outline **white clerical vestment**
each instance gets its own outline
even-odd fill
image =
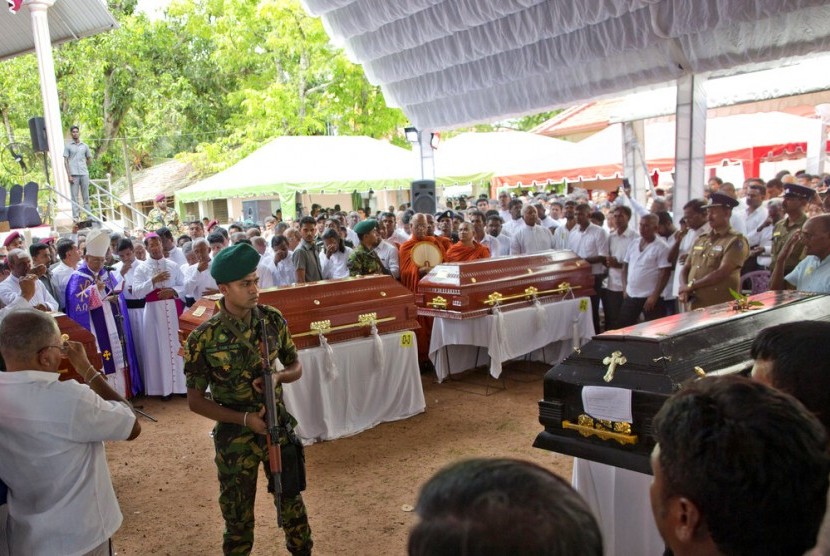
[[[114,273],[123,285],[123,296],[126,301],[127,311],[127,315],[130,322],[132,338],[135,349],[135,353],[139,363],[143,378],[146,373],[146,369],[144,361],[144,312],[145,302],[143,296],[139,297],[133,293],[133,287],[135,284],[135,274],[137,267],[143,263],[136,259],[132,264],[129,270],[122,276],[121,271],[123,263],[117,263],[114,268]]]
[[[147,395],[165,396],[174,393],[186,393],[185,377],[183,371],[183,358],[179,355],[180,343],[178,336],[178,325],[179,307],[183,307],[184,289],[184,279],[179,265],[168,259],[155,259],[149,258],[138,266],[135,272],[135,281],[132,293],[138,297],[144,297],[147,303],[144,309],[144,340],[145,386]],[[161,300],[156,297],[156,291],[162,288],[173,288],[176,292],[178,299]],[[169,272],[170,276],[167,280],[153,285],[152,277],[163,271]]]

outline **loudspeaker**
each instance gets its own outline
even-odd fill
[[[411,208],[417,213],[427,213],[434,214],[436,211],[436,185],[434,180],[416,180],[411,183]]]
[[[33,117],[28,120],[33,152],[47,152],[49,149],[45,123],[45,119],[42,117]]]

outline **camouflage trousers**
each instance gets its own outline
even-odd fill
[[[247,555],[251,552],[254,538],[254,506],[258,472],[261,464],[270,480],[267,445],[265,436],[256,434],[248,428],[226,423],[218,423],[214,430],[215,457],[220,487],[219,505],[226,524],[223,539],[223,550],[225,555]],[[300,494],[292,497],[282,496],[281,503],[284,531],[288,552],[297,555],[311,554],[313,544],[305,506]]]

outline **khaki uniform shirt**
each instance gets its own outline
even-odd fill
[[[180,223],[178,213],[170,206],[164,211],[155,206],[148,214],[144,226],[145,230],[149,232],[154,232],[163,227],[168,227],[174,236],[179,235],[179,225]]]
[[[725,232],[717,233],[714,230],[700,236],[688,254],[686,265],[688,270],[687,278],[689,281],[703,278],[718,269],[725,262],[733,269],[726,279],[715,285],[695,289],[692,293],[692,309],[705,307],[733,300],[729,289],[740,291],[740,274],[741,268],[749,254],[749,245],[745,237],[730,227]]]
[[[790,221],[789,216],[784,217],[774,227],[772,242],[772,260],[771,267],[774,268],[778,261],[778,256],[781,251],[793,233],[801,229],[807,219],[807,215],[803,214],[797,221]],[[789,274],[806,255],[806,247],[801,239],[795,245],[789,258],[785,261],[784,274]]]

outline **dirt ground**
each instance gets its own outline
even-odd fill
[[[316,555],[405,554],[408,532],[417,517],[403,508],[414,504],[420,485],[442,466],[457,460],[472,457],[511,457],[534,461],[569,479],[572,467],[572,458],[533,448],[531,443],[540,431],[537,403],[541,396],[545,365],[514,363],[505,368],[504,390],[493,392],[492,388],[501,384],[491,380],[489,396],[481,373],[466,373],[461,380],[437,385],[431,376],[422,377],[427,407],[425,412],[407,420],[386,423],[352,437],[311,445],[306,448],[308,487],[304,497],[309,513]],[[218,486],[212,457],[211,422],[189,411],[183,397],[166,402],[148,398],[137,402],[160,421],[156,424],[142,419],[142,435],[134,442],[108,443],[107,452],[113,480],[125,521],[114,539],[118,555],[168,554],[172,555],[221,554],[222,521],[217,502]],[[277,531],[275,511],[262,474],[257,500],[254,555],[286,554],[282,533]]]

